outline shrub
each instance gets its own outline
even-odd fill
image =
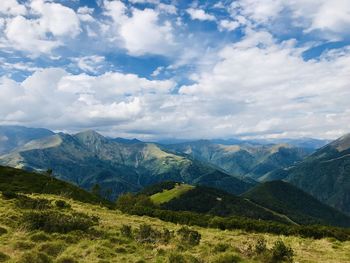
[[[50,256],[55,257],[56,257],[61,253],[64,251],[65,247],[64,243],[55,241],[57,242],[47,242],[40,245],[38,249],[41,252],[43,252]]]
[[[40,252],[32,251],[31,252],[27,252],[23,254],[21,258],[19,259],[18,263],[52,263],[52,260],[45,254]]]
[[[71,257],[68,257],[67,256],[59,258],[56,262],[59,263],[78,263],[78,261]]]
[[[198,231],[192,230],[185,226],[184,226],[177,231],[177,233],[180,237],[181,241],[186,243],[192,246],[198,245],[200,243],[201,235]]]
[[[172,233],[166,228],[164,228],[162,233],[161,234],[161,242],[166,244],[170,242],[168,241],[170,241],[172,237]]]
[[[217,243],[213,249],[213,252],[217,253],[220,252],[225,252],[229,247],[229,245],[228,244],[220,243],[218,245]]]
[[[137,241],[143,243],[147,242],[148,243],[153,243],[157,241],[160,238],[161,234],[160,232],[152,228],[150,225],[146,224],[142,224],[137,231],[136,238]]]
[[[232,254],[224,254],[222,255],[221,255],[214,260],[215,263],[237,263],[242,261],[240,257],[236,255]]]
[[[169,255],[168,259],[169,263],[186,263],[186,259],[185,258],[182,254],[177,253],[173,253]]]
[[[6,234],[8,232],[7,229],[4,228],[0,226],[0,236]]]
[[[293,259],[294,253],[292,248],[288,246],[286,246],[282,240],[279,240],[275,242],[273,247],[271,250],[272,256],[271,261],[272,263],[283,262],[293,262]]]
[[[49,233],[54,232],[63,233],[67,233],[71,231],[78,230],[87,231],[91,227],[97,224],[99,220],[95,217],[91,217],[85,214],[75,212],[68,214],[56,211],[33,211],[23,214],[23,222],[27,225],[30,230],[42,230]]]
[[[132,236],[132,230],[131,226],[127,225],[122,225],[121,232],[122,236],[129,238],[133,237]]]
[[[16,193],[12,191],[4,191],[2,192],[2,196],[4,199],[8,199],[8,200],[17,198],[18,197],[17,193]]]
[[[69,208],[72,206],[65,201],[63,200],[56,200],[55,203],[56,207],[63,209],[68,208]]]
[[[46,234],[42,232],[37,233],[33,234],[32,234],[30,238],[30,240],[31,240],[35,242],[47,241],[51,240],[50,236],[49,236]]]
[[[40,198],[37,199],[28,197],[23,195],[19,195],[16,202],[17,207],[24,209],[37,209],[39,210],[52,208],[49,200]]]
[[[36,245],[32,242],[24,241],[19,241],[15,243],[13,247],[18,250],[27,250],[31,249]]]
[[[10,258],[8,255],[2,252],[0,252],[0,262],[4,262],[9,260]]]
[[[267,244],[266,246],[267,242],[266,239],[263,237],[259,237],[255,246],[255,253],[257,254],[261,254],[266,252],[267,250]]]

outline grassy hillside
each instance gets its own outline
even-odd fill
[[[101,203],[111,205],[111,203],[106,200],[100,198],[78,187],[60,180],[53,178],[46,174],[27,172],[23,170],[7,167],[0,166],[0,191],[9,191],[23,193],[43,193],[60,195],[68,197],[79,201],[96,204]]]
[[[32,200],[43,199],[48,200],[51,207],[47,208],[51,215],[61,214],[68,215],[76,214],[76,223],[70,231],[51,231],[52,222],[44,228],[39,225],[33,225],[31,220],[28,220],[28,213],[36,215],[39,213],[44,219],[48,215],[35,209],[19,208],[16,199],[7,200],[0,196],[0,260],[8,262],[53,262],[57,263],[78,262],[168,262],[172,263],[185,262],[215,262],[219,263],[230,262],[270,262],[274,255],[284,251],[279,240],[293,249],[295,262],[327,262],[332,263],[349,262],[350,241],[342,242],[331,239],[324,239],[316,240],[292,236],[288,237],[268,234],[257,234],[236,230],[232,231],[192,227],[190,231],[200,234],[199,245],[195,242],[198,238],[191,239],[180,233],[187,233],[181,225],[169,223],[152,218],[127,215],[117,211],[52,195],[36,195],[27,196]],[[57,199],[68,203],[67,208],[59,208],[56,204]],[[91,221],[95,222],[84,231],[74,229],[83,227]],[[98,218],[98,222],[91,219],[92,217]]]
[[[268,208],[282,214],[286,215],[294,221],[301,224],[326,224],[346,227],[350,227],[350,217],[322,203],[313,197],[292,185],[288,183],[280,181],[274,181],[261,184],[252,189],[242,196],[260,205]]]
[[[155,194],[150,197],[153,202],[158,205],[169,202],[170,201],[175,198],[178,198],[185,193],[194,188],[195,187],[187,184],[178,184],[173,188],[168,190],[164,190],[161,192]]]

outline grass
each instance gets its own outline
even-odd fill
[[[15,205],[15,200],[6,200],[0,197],[0,226],[6,230],[0,237],[0,253],[9,263],[20,262],[26,262],[30,259],[42,260],[36,262],[82,262],[86,263],[99,262],[149,262],[154,263],[169,262],[183,259],[187,262],[226,262],[230,259],[238,259],[242,262],[263,262],[251,253],[251,249],[255,246],[260,237],[264,237],[267,241],[267,247],[271,248],[276,240],[280,239],[286,244],[292,247],[295,253],[294,261],[302,263],[311,262],[324,262],[333,263],[350,262],[350,241],[342,242],[331,239],[323,239],[317,240],[298,237],[289,237],[266,234],[247,233],[239,230],[227,231],[197,227],[190,227],[201,234],[200,244],[195,246],[187,246],[176,237],[172,238],[169,243],[139,243],[135,239],[126,237],[121,234],[122,225],[129,225],[134,230],[145,224],[151,225],[155,229],[161,231],[165,228],[174,234],[183,226],[161,221],[154,218],[126,215],[117,210],[113,210],[98,205],[90,204],[51,195],[33,194],[30,198],[41,198],[48,199],[53,205],[58,200],[63,200],[71,206],[71,211],[99,217],[99,224],[88,231],[75,231],[64,234],[60,233],[45,233],[41,231],[31,231],[19,223],[23,209]]]
[[[173,199],[178,197],[190,190],[194,188],[195,187],[190,185],[184,184],[177,184],[173,189],[167,190],[163,190],[162,192],[158,193],[155,194],[150,197],[153,202],[157,205],[168,202]]]

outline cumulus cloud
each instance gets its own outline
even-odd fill
[[[335,123],[334,120],[348,110],[347,99],[350,94],[350,77],[347,73],[350,69],[350,49],[343,50],[340,55],[325,56],[320,60],[304,61],[301,56],[302,50],[298,49],[293,41],[277,43],[269,33],[252,31],[242,41],[224,48],[220,53],[221,61],[214,66],[212,70],[202,73],[195,84],[181,87],[180,93],[195,98],[209,98],[213,102],[222,99],[231,100],[233,104],[240,104],[241,111],[237,114],[233,112],[225,114],[215,121],[216,125],[210,125],[224,133],[241,134],[257,134],[261,133],[275,135],[284,132],[291,136],[299,135],[312,136],[320,136],[327,130],[329,132],[337,130],[338,134],[346,132],[350,128],[348,123]],[[340,133],[339,126],[343,127]]]
[[[148,54],[169,55],[177,45],[174,40],[172,24],[168,21],[161,22],[159,18],[159,14],[156,10],[147,8],[143,10],[132,8],[130,17],[127,14],[127,7],[120,1],[104,1],[105,15],[106,15],[112,18],[113,22],[111,29],[112,30],[111,34],[112,39],[119,41],[129,54],[136,56]]]
[[[3,28],[5,39],[2,40],[4,46],[10,49],[15,49],[27,52],[35,56],[37,56],[43,53],[47,54],[57,47],[62,46],[66,37],[73,38],[79,34],[80,30],[80,26],[79,19],[74,10],[71,9],[58,3],[46,2],[42,0],[34,0],[30,2],[30,5],[24,6],[13,0],[9,1],[5,1],[5,6],[1,5],[0,14],[6,18],[6,24]],[[30,16],[24,16],[27,12]]]
[[[239,0],[231,3],[231,14],[233,17],[241,15],[248,19],[255,24],[269,26],[269,24],[277,25],[272,22],[282,23],[280,21],[287,20],[287,26],[299,27],[303,28],[305,33],[317,32],[321,32],[324,37],[329,38],[344,38],[347,34],[347,29],[350,25],[350,6],[348,0],[336,0],[332,1],[322,0],[311,0],[307,1],[299,0],[288,1],[278,0],[268,0],[264,1],[254,0]]]
[[[214,21],[216,20],[215,16],[207,13],[202,9],[190,8],[186,10],[187,12],[190,16],[192,20],[209,21]]]
[[[16,123],[40,125],[64,129],[71,127],[102,126],[107,126],[116,125],[122,122],[129,122],[138,117],[143,115],[145,97],[150,96],[155,98],[159,95],[170,92],[174,86],[173,81],[153,81],[142,78],[132,74],[125,74],[114,72],[106,73],[95,77],[84,74],[74,75],[67,73],[65,70],[57,68],[51,68],[38,71],[33,74],[22,82],[17,82],[5,77],[0,78],[0,93],[8,95],[0,97],[0,106],[1,123]]]

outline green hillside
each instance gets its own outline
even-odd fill
[[[31,193],[52,194],[68,197],[78,201],[96,204],[103,203],[101,204],[112,205],[106,200],[102,199],[97,196],[86,191],[78,187],[60,180],[54,178],[46,174],[37,173],[24,171],[24,170],[7,167],[0,166],[0,191],[5,192],[11,192],[31,194]]]
[[[195,187],[190,185],[184,184],[176,184],[174,188],[167,190],[166,189],[161,192],[155,194],[150,197],[153,202],[158,205],[169,202],[170,201],[175,198],[178,198],[185,193],[194,188]]]
[[[345,227],[350,227],[350,217],[322,203],[310,195],[288,183],[280,181],[271,181],[259,185],[245,193],[242,197],[249,199],[255,203],[287,216],[294,221],[300,224],[326,224]]]
[[[346,213],[350,214],[350,135],[345,135],[320,149],[300,163],[287,169],[279,170],[273,172],[263,179],[266,181],[281,179],[287,181],[315,197],[322,202]]]

